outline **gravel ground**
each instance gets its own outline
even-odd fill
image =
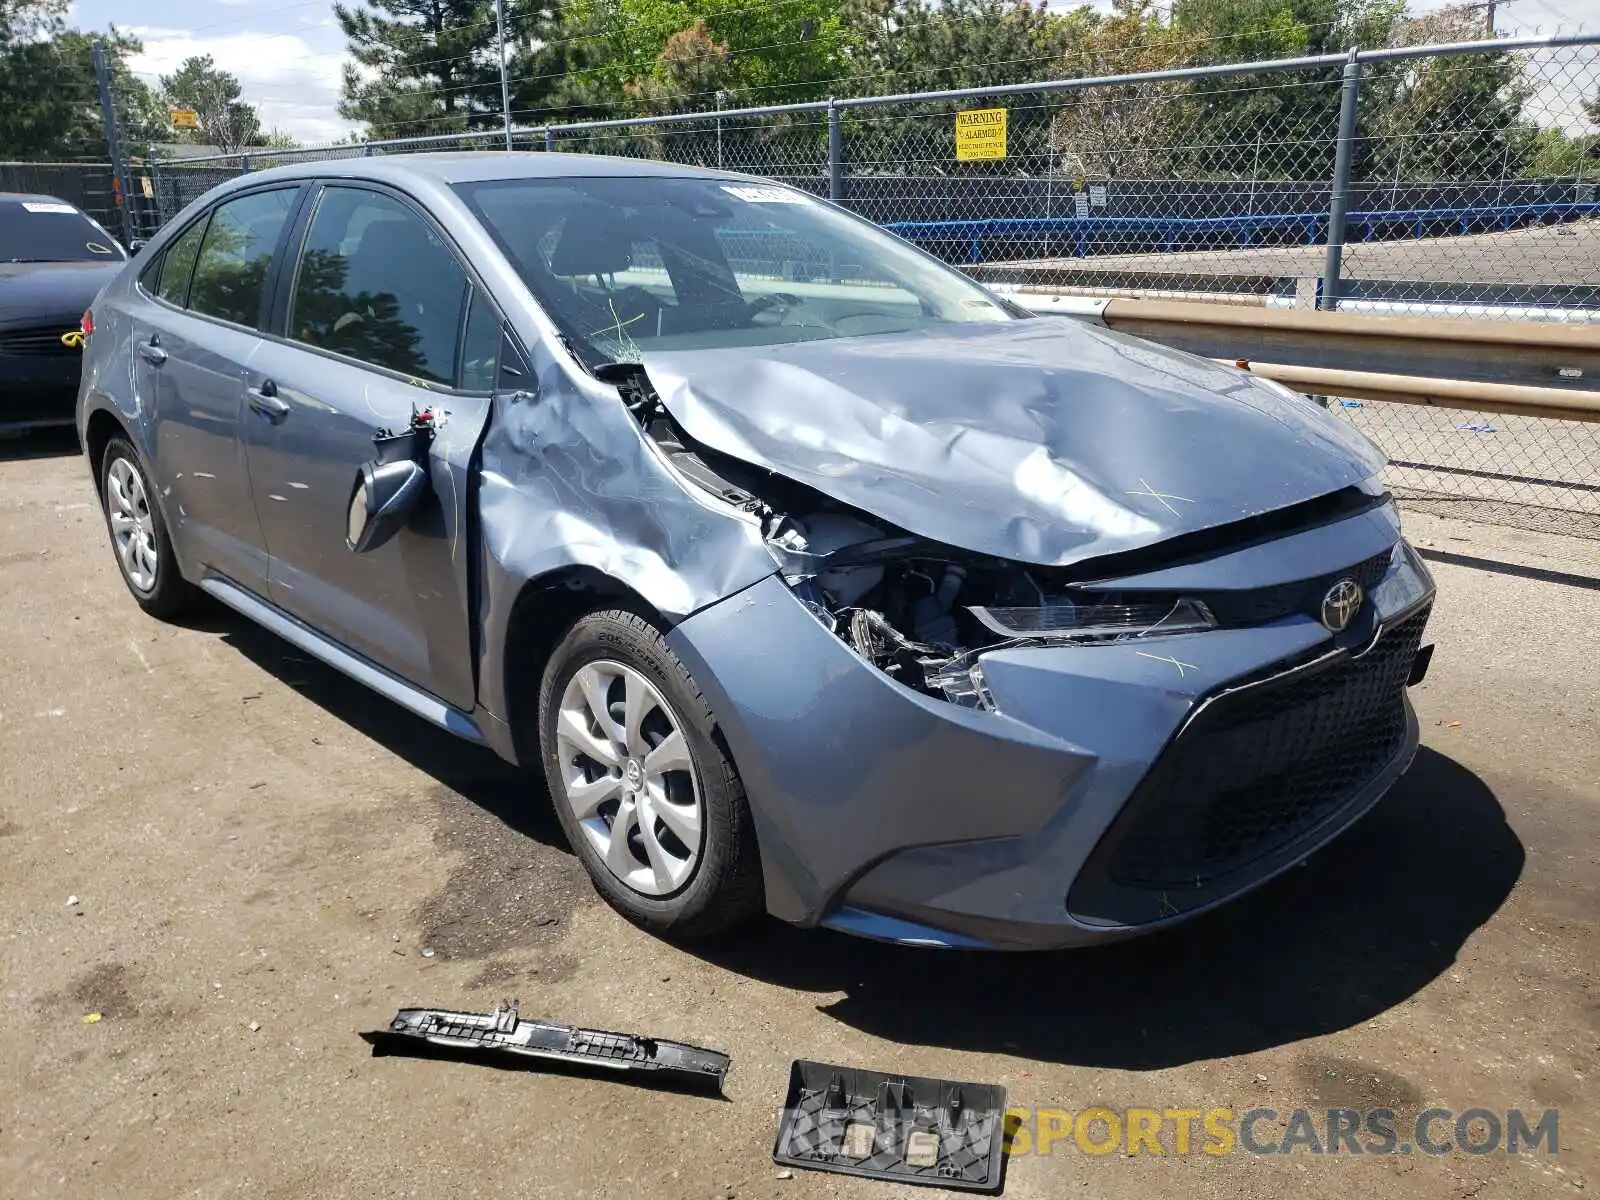
[[[1368,818],[1305,867],[1229,909],[1171,934],[1086,953],[1002,957],[913,953],[768,924],[692,952],[643,936],[599,904],[564,845],[542,789],[219,610],[178,628],[143,618],[119,583],[84,468],[69,437],[0,443],[0,990],[0,1196],[252,1199],[412,1196],[884,1197],[924,1193],[866,1181],[775,1170],[770,1159],[776,1109],[795,1056],[1004,1084],[1015,1106],[1396,1107],[1403,1121],[1425,1107],[1560,1108],[1560,1155],[1089,1157],[1070,1146],[1010,1161],[1007,1196],[1464,1197],[1571,1195],[1600,1186],[1600,747],[1597,730],[1600,590],[1441,563],[1433,673],[1416,694],[1426,744],[1412,772]],[[357,1031],[378,1028],[404,1003],[483,1008],[517,995],[526,1013],[724,1047],[735,1058],[724,1101],[650,1091],[613,1082],[372,1055]],[[1426,541],[1464,557],[1516,558],[1522,538],[1425,518]]]

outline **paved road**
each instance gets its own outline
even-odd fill
[[[1585,222],[1471,236],[1347,244],[1343,262],[1345,278],[1434,282],[1575,285],[1600,285],[1600,221]],[[1046,269],[1055,272],[1125,272],[1133,276],[1153,273],[1318,278],[1323,271],[1325,248],[1321,246],[1281,246],[1193,252],[1104,255],[1082,258],[1053,258],[986,264],[987,271],[1001,271]]]
[[[796,1055],[1006,1084],[1014,1105],[1149,1107],[1393,1105],[1405,1119],[1427,1106],[1560,1107],[1560,1157],[1087,1157],[1069,1147],[1011,1162],[1007,1197],[1279,1196],[1424,1200],[1576,1195],[1600,1186],[1600,895],[1599,592],[1442,565],[1433,675],[1417,694],[1427,744],[1413,771],[1378,811],[1304,869],[1227,911],[1173,934],[1094,953],[1009,957],[918,954],[769,926],[692,953],[643,936],[599,905],[563,845],[540,788],[218,611],[180,628],[140,616],[118,581],[81,464],[66,445],[0,444],[0,991],[0,1193],[12,1197],[298,1200],[331,1197],[887,1197],[928,1193],[804,1173],[781,1179],[769,1163],[775,1108]],[[640,1090],[615,1083],[371,1056],[357,1036],[406,1003],[487,1007],[509,994],[534,1013],[724,1047],[735,1056],[726,1103]],[[1471,526],[1429,523],[1430,539],[1466,554],[1478,547]]]

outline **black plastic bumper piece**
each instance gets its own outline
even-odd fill
[[[1411,672],[1407,680],[1407,687],[1413,687],[1422,683],[1426,676],[1434,650],[1434,646],[1430,644],[1421,647],[1413,661]]]
[[[958,1082],[883,1073],[806,1061],[794,1062],[773,1154],[776,1163],[910,1184],[996,1194],[1003,1188],[1005,1091],[1001,1086]]]
[[[639,1074],[639,1080],[719,1092],[731,1061],[727,1054],[671,1041],[576,1027],[519,1016],[515,1003],[507,1003],[489,1014],[416,1008],[400,1009],[387,1029],[361,1034],[379,1052],[477,1060],[486,1057],[504,1064],[533,1060],[599,1071]]]

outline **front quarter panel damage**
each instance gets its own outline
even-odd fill
[[[762,850],[769,912],[786,920],[811,924],[850,878],[886,855],[917,843],[1015,837],[1037,831],[1067,803],[1075,785],[1095,764],[1094,756],[1065,740],[999,715],[969,711],[904,687],[862,660],[809,613],[776,576],[683,622],[668,639],[701,685],[744,777]]]
[[[524,587],[573,568],[587,568],[638,594],[668,625],[767,576],[776,569],[756,526],[709,500],[702,502],[680,483],[628,413],[615,387],[591,378],[538,343],[532,353],[536,389],[500,395],[482,450],[479,502],[483,555],[481,678],[483,707],[503,721],[510,711],[509,694],[515,689],[537,689],[538,680],[506,679],[503,649],[516,600]]]

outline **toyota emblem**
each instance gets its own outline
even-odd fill
[[[1331,632],[1338,633],[1344,631],[1360,610],[1364,599],[1363,589],[1356,581],[1347,578],[1337,581],[1324,596],[1321,606],[1321,621]]]

